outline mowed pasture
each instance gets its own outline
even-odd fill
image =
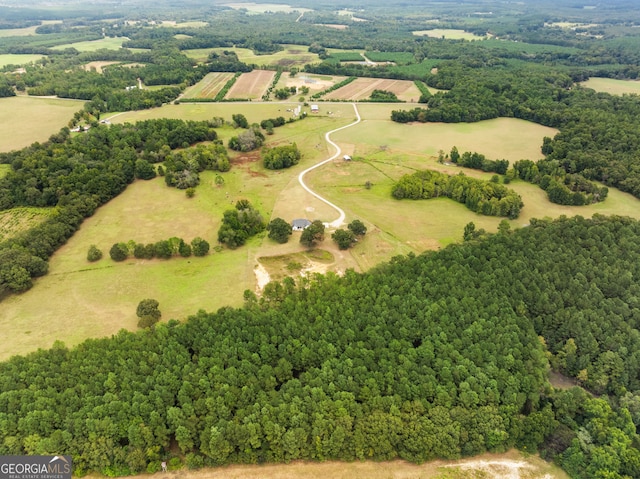
[[[365,100],[369,98],[374,90],[381,90],[393,92],[401,101],[417,101],[421,94],[418,89],[412,81],[368,78],[359,78],[354,81],[322,97],[327,100],[350,100],[354,101]]]
[[[77,100],[67,100],[48,98],[36,98],[24,96],[0,98],[0,127],[6,132],[12,133],[0,135],[0,151],[4,152],[25,147],[36,141],[45,141],[52,135],[68,124],[74,113],[82,109],[84,102]]]
[[[636,80],[620,80],[608,78],[593,77],[584,82],[579,83],[584,87],[593,89],[598,92],[605,92],[613,95],[634,94],[640,94],[640,81]]]
[[[102,49],[107,49],[116,50],[122,48],[122,44],[129,38],[123,37],[109,37],[98,40],[86,41],[73,43],[55,46],[51,49],[58,50],[63,50],[69,48],[74,48],[80,52],[90,52]]]
[[[0,54],[0,68],[9,65],[23,65],[34,62],[44,57],[43,55],[35,54]]]
[[[222,72],[215,72],[211,73],[208,73],[201,81],[185,90],[183,97],[184,99],[195,98],[209,98],[213,99],[223,88],[228,81],[233,77],[234,73]]]
[[[272,83],[275,75],[275,71],[263,70],[254,70],[254,71],[240,75],[234,84],[229,90],[225,97],[228,99],[257,99],[261,98]]]

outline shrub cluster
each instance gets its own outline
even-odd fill
[[[522,199],[517,193],[499,184],[468,177],[461,173],[455,176],[451,176],[430,170],[423,170],[410,175],[404,175],[394,186],[392,192],[393,197],[399,199],[428,199],[443,196],[464,204],[468,208],[477,213],[492,216],[504,216],[512,219],[517,218],[523,205]]]

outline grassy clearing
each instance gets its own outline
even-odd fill
[[[199,28],[204,27],[208,25],[208,23],[204,21],[188,21],[184,22],[168,21],[162,21],[162,25],[165,26],[179,28]]]
[[[632,80],[619,80],[607,78],[600,78],[594,77],[580,84],[584,87],[590,88],[598,92],[606,92],[614,95],[631,94],[640,94],[640,81]]]
[[[81,52],[87,52],[96,51],[100,49],[121,49],[124,41],[129,39],[125,37],[117,37],[113,38],[105,38],[98,40],[73,43],[55,46],[51,49],[59,50],[63,50],[67,48],[74,48]]]
[[[411,32],[416,36],[427,36],[433,38],[458,39],[471,40],[480,40],[487,37],[483,36],[479,36],[472,33],[457,29],[433,29],[429,30],[424,30]]]
[[[543,136],[553,137],[557,130],[522,120],[507,118],[502,118],[474,123],[447,124],[443,123],[433,123],[404,125],[385,120],[379,121],[381,113],[400,108],[410,108],[404,105],[359,105],[358,107],[365,119],[362,123],[346,131],[337,133],[335,138],[341,141],[361,146],[356,149],[356,154],[368,152],[372,146],[377,148],[385,144],[388,148],[415,154],[437,155],[439,150],[449,151],[455,145],[460,152],[469,151],[479,152],[493,159],[507,159],[511,161],[522,159],[542,159],[540,150]]]
[[[0,211],[0,242],[15,236],[15,235],[32,227],[38,224],[50,216],[53,210],[49,208],[21,207],[8,210]],[[4,176],[9,168],[2,168],[0,171],[0,177]],[[5,167],[9,165],[1,165]]]
[[[237,200],[247,198],[269,220],[279,204],[284,205],[277,214],[289,220],[306,215],[310,209],[321,217],[332,215],[331,209],[301,189],[294,180],[298,173],[328,154],[321,139],[326,131],[345,124],[347,120],[318,117],[282,126],[269,140],[272,144],[298,142],[304,155],[299,165],[286,172],[265,170],[255,156],[236,155],[230,172],[223,174],[225,185],[221,188],[214,186],[214,174],[205,172],[194,199],[187,199],[183,191],[165,187],[161,178],[146,182],[137,182],[86,220],[80,229],[50,260],[50,274],[37,280],[33,289],[19,296],[9,297],[0,302],[0,326],[12,341],[0,344],[0,360],[40,348],[50,347],[56,339],[74,345],[87,338],[114,334],[121,328],[136,329],[135,307],[140,300],[149,297],[159,300],[164,320],[184,318],[200,309],[214,310],[226,305],[241,305],[243,290],[256,288],[256,257],[278,255],[302,251],[298,236],[283,247],[263,236],[254,239],[247,245],[235,251],[214,252],[204,258],[140,261],[133,259],[120,263],[111,262],[108,252],[113,243],[131,240],[146,243],[177,236],[189,241],[196,236],[205,237],[214,247],[223,212],[233,206]],[[86,254],[90,244],[96,244],[106,256],[98,263],[87,263]],[[221,129],[221,137],[227,138],[238,131],[229,127]],[[358,266],[335,251],[337,262]],[[326,249],[332,252],[333,243],[329,240]],[[291,215],[287,216],[286,209],[291,208]]]
[[[84,103],[83,101],[42,98],[32,98],[24,96],[0,98],[0,126],[4,132],[10,130],[11,134],[0,135],[0,151],[9,151],[25,147],[36,141],[44,141],[67,124],[75,112],[81,109]]]
[[[276,86],[276,89],[295,86],[299,88],[305,86],[309,89],[311,94],[327,89],[339,82],[344,80],[347,77],[339,76],[317,75],[302,73],[300,73],[293,77],[290,76],[289,72],[283,72]]]
[[[44,55],[34,54],[0,54],[0,68],[9,65],[24,65],[41,59]]]
[[[399,460],[380,462],[369,461],[341,462],[336,461],[316,462],[297,461],[288,464],[236,465],[224,467],[173,471],[163,475],[171,479],[179,478],[186,479],[215,479],[219,478],[232,479],[323,479],[327,478],[338,479],[470,479],[493,478],[528,479],[568,479],[568,475],[558,467],[544,461],[537,456],[527,455],[514,450],[499,454],[486,454],[458,461],[447,461],[437,460],[418,465]],[[149,475],[138,475],[131,479],[143,479]]]
[[[184,99],[193,98],[215,98],[218,93],[233,76],[233,73],[213,72],[215,73],[209,73],[199,82],[186,90],[183,96]]]
[[[211,52],[234,51],[238,56],[239,60],[245,63],[261,66],[301,67],[307,64],[315,63],[319,62],[318,54],[308,52],[308,46],[300,45],[285,44],[282,51],[266,55],[256,55],[251,49],[233,47],[196,49],[182,51],[188,56],[199,61],[205,61],[207,57]]]

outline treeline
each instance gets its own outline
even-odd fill
[[[186,257],[193,255],[197,257],[205,256],[209,252],[210,244],[205,240],[199,237],[194,238],[190,243],[185,242],[183,238],[173,237],[166,240],[161,240],[154,243],[143,244],[133,241],[114,243],[110,249],[109,254],[111,259],[118,262],[124,261],[132,256],[137,259],[169,259],[175,256]]]
[[[407,111],[393,111],[391,119],[398,122],[471,122],[500,117],[514,117],[561,129],[560,133],[543,146],[547,159],[557,160],[565,173],[577,173],[589,180],[596,180],[640,197],[640,175],[635,154],[640,148],[640,139],[633,133],[637,128],[640,115],[640,101],[633,95],[615,96],[574,86],[572,78],[562,73],[523,66],[520,72],[487,68],[480,65],[474,68],[444,61],[438,68],[438,74],[428,77],[427,82],[432,87],[450,89],[445,93],[437,93],[430,98],[425,109],[417,108]]]
[[[577,478],[637,476],[640,455],[628,391],[638,391],[639,321],[631,306],[640,292],[640,224],[633,219],[596,217],[591,220],[579,218],[532,222],[530,227],[460,244],[416,257],[399,257],[362,275],[349,270],[342,278],[332,275],[272,283],[260,300],[247,291],[244,309],[223,308],[213,315],[202,311],[183,324],[173,321],[139,333],[121,332],[109,339],[90,340],[71,350],[59,343],[50,351],[41,351],[0,364],[0,416],[3,425],[0,454],[43,454],[53,450],[72,455],[77,475],[96,470],[110,476],[157,470],[177,446],[188,467],[211,465],[311,460],[402,459],[421,462],[438,457],[448,459],[517,447],[555,459]],[[547,357],[566,374],[578,373],[586,386],[611,395],[595,399],[580,389],[553,391],[547,384]]]
[[[524,205],[520,196],[513,191],[497,183],[467,177],[463,173],[453,176],[429,170],[423,170],[410,175],[403,175],[392,188],[392,196],[397,199],[427,199],[441,197],[447,197],[463,204],[472,211],[485,215],[496,216],[503,216],[513,219],[518,217],[521,209]]]
[[[3,259],[0,269],[0,290],[13,292],[26,290],[32,285],[31,279],[46,273],[46,261],[53,252],[70,238],[85,218],[92,215],[96,208],[121,193],[134,178],[138,161],[157,160],[159,152],[206,140],[216,134],[210,122],[184,122],[180,120],[160,119],[131,124],[106,126],[98,125],[81,135],[70,137],[66,127],[44,144],[37,143],[18,151],[0,154],[0,163],[11,164],[11,170],[0,181],[0,209],[4,210],[19,206],[53,207],[56,213],[42,223],[19,235],[0,244],[0,255]]]

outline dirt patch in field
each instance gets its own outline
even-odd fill
[[[536,456],[524,457],[515,450],[502,454],[485,454],[476,459],[452,462],[434,461],[418,465],[399,460],[382,462],[367,461],[349,462],[330,461],[317,463],[298,461],[286,465],[274,464],[230,466],[197,470],[198,471],[182,470],[155,475],[163,479],[324,479],[440,479],[444,478],[457,479],[485,478],[490,479],[564,479],[569,477],[553,466],[546,463]],[[150,475],[131,476],[140,479]]]
[[[86,71],[90,71],[94,68],[97,73],[103,73],[103,68],[110,65],[118,64],[120,62],[114,61],[94,61],[84,65],[83,67]]]
[[[261,70],[255,70],[248,73],[243,73],[236,81],[227,94],[225,98],[250,99],[254,99],[261,98],[271,84],[275,75],[275,71]]]
[[[331,77],[321,77],[311,76],[303,74],[299,74],[294,77],[290,77],[288,73],[284,73],[281,78],[278,87],[284,86],[289,87],[298,87],[296,88],[307,87],[312,92],[316,92],[324,90],[330,87],[346,78],[341,76]]]

